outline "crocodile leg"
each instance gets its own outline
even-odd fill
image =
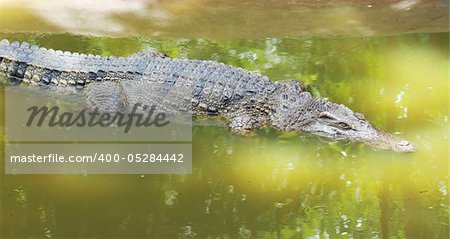
[[[258,128],[258,123],[256,119],[252,118],[250,114],[242,113],[240,114],[236,114],[232,116],[229,120],[228,125],[231,130],[235,133],[240,134],[245,134],[256,128]]]
[[[251,135],[251,131],[262,127],[268,124],[268,118],[264,117],[261,117],[261,114],[254,112],[255,113],[240,111],[239,112],[231,114],[228,121],[228,126],[232,132],[242,135]]]
[[[121,84],[117,81],[109,80],[111,81],[98,82],[88,85],[83,93],[85,94],[87,104],[89,109],[94,109],[96,108],[99,112],[106,113],[125,112],[127,108],[127,103],[126,96],[123,89]]]

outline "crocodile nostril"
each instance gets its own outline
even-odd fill
[[[399,141],[401,142],[397,143],[397,146],[402,147],[406,147],[412,145],[407,141]]]
[[[416,149],[416,147],[412,144],[410,142],[406,141],[403,140],[403,141],[398,142],[396,145],[398,151],[407,152],[414,152]]]

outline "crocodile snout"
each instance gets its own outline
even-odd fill
[[[407,141],[403,140],[401,140],[395,144],[394,150],[396,151],[403,152],[412,152],[416,151],[416,146]]]
[[[408,141],[401,139],[399,139],[377,128],[378,127],[371,126],[369,131],[368,131],[371,136],[365,138],[364,142],[376,148],[383,149],[387,149],[392,150],[398,152],[403,152],[407,153],[416,151],[416,146]]]

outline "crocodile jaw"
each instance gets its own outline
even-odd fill
[[[383,149],[387,149],[392,150],[398,152],[412,152],[416,151],[417,147],[408,141],[399,139],[398,139],[389,134],[386,133],[373,126],[369,128],[369,132],[368,137],[364,137],[360,140],[364,142],[366,144],[376,148]]]

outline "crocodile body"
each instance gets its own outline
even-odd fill
[[[292,81],[272,82],[265,76],[239,68],[212,61],[173,59],[160,53],[144,52],[122,58],[97,56],[51,50],[4,40],[0,44],[0,72],[15,84],[40,85],[67,90],[81,91],[91,107],[95,107],[105,111],[127,110],[136,103],[149,104],[164,102],[180,109],[190,109],[193,115],[221,115],[227,118],[229,128],[236,132],[243,132],[265,126],[270,126],[283,131],[306,132],[338,140],[343,139],[363,142],[381,148],[387,148],[399,151],[414,151],[415,147],[405,141],[398,140],[372,126],[360,113],[355,113],[346,107],[323,99],[313,98],[310,93],[304,90],[300,82]]]

